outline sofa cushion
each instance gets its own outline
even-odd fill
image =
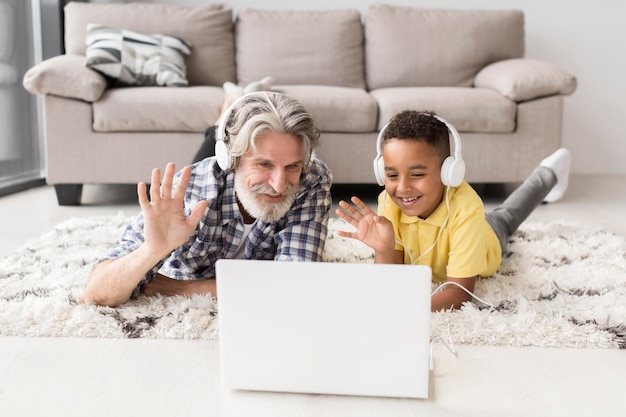
[[[172,132],[204,132],[209,126],[214,124],[220,112],[224,96],[222,87],[196,86],[185,88],[140,87],[115,88],[106,90],[101,99],[93,103],[93,130],[100,132],[127,131]]]
[[[124,29],[111,28],[100,24],[88,24],[87,32],[86,66],[103,74],[121,85],[166,86],[188,86],[185,62],[191,51],[191,46],[185,40],[172,36],[157,34],[144,34]]]
[[[525,58],[527,59],[512,59],[494,63],[482,69],[476,76],[474,86],[481,88],[489,88],[499,92],[508,98],[515,101],[523,101],[556,94],[568,95],[575,91],[577,84],[576,77],[557,66],[551,63]]]
[[[524,13],[517,10],[462,10],[428,9],[382,5],[371,5],[365,15],[366,59],[367,84],[369,89],[411,86],[471,86],[477,73],[487,65],[500,60],[523,57],[524,51]]]
[[[236,42],[237,80],[242,85],[269,75],[274,78],[275,84],[292,85],[321,85],[364,88],[365,82],[364,77],[363,32],[360,13],[355,10],[317,11],[264,11],[249,9],[243,9],[238,13],[236,23]]]
[[[380,130],[394,115],[403,110],[433,111],[454,125],[459,132],[504,133],[512,133],[516,127],[517,104],[497,92],[487,89],[460,87],[413,87],[411,88],[389,88],[374,90],[369,93],[377,100],[379,107],[379,114],[378,129]]]
[[[100,98],[107,86],[105,78],[99,73],[90,69],[85,66],[86,58],[82,55],[59,55],[43,61],[29,69],[23,77],[23,85],[28,92],[35,94],[50,94],[59,96],[79,99],[90,102]]]
[[[312,115],[318,128],[325,132],[344,132],[355,133],[375,131],[378,110],[376,100],[363,89],[355,88],[324,86],[311,86],[277,85],[272,89],[285,93],[301,101]]]
[[[123,4],[112,3],[108,4],[70,2],[65,7],[65,47],[67,53],[85,55],[87,27],[88,23],[96,23],[143,33],[175,36],[185,40],[193,46],[192,52],[187,62],[187,78],[190,85],[200,85],[221,86],[224,82],[233,80],[235,76],[233,18],[231,6],[218,4],[201,7],[192,7],[164,4],[133,3]]]

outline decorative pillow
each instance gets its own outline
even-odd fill
[[[497,62],[487,66],[478,73],[474,82],[475,87],[492,89],[498,91],[507,98],[516,101],[523,101],[556,94],[568,95],[573,93],[578,85],[576,77],[554,64],[534,59],[525,58],[523,59],[513,59]]]
[[[128,30],[112,28],[97,24],[88,24],[86,41],[87,45],[86,54],[87,58],[86,66],[97,71],[123,85],[158,86],[188,86],[186,75],[186,59],[190,56],[191,45],[183,39],[177,37],[159,34],[148,35]]]

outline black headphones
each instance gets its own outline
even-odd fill
[[[461,155],[461,141],[458,131],[449,123],[444,119],[436,115],[431,116],[445,124],[454,141],[454,155],[450,155],[443,161],[441,169],[441,180],[444,185],[456,187],[460,185],[464,179],[465,169],[465,164]],[[388,122],[381,130],[378,136],[376,145],[377,151],[377,155],[373,162],[374,173],[378,184],[382,186],[385,182],[383,153],[382,146],[384,133],[389,125]]]

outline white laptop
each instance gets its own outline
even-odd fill
[[[216,265],[219,330],[222,382],[227,389],[391,397],[427,398],[429,381],[430,313],[431,269],[426,266],[237,260],[219,260]]]

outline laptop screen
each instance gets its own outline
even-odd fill
[[[428,394],[430,322],[431,269],[425,266],[366,264],[283,262],[242,260],[219,260],[216,266],[220,349],[223,386],[231,389],[332,394],[426,398]]]

